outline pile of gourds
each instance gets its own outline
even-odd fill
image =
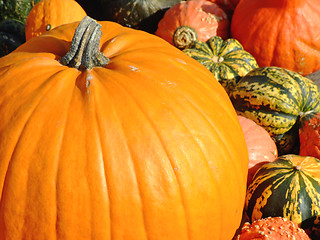
[[[318,239],[320,235],[320,93],[317,85],[306,76],[320,70],[320,8],[315,0],[286,0],[160,0],[156,1],[118,0],[77,1],[71,0],[26,1],[24,6],[13,0],[0,5],[0,203],[0,239],[182,239],[247,239],[268,234],[274,239],[289,239],[293,236],[302,239]]]

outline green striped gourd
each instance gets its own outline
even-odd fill
[[[251,184],[248,187],[246,197],[245,210],[247,215],[251,221],[268,217],[284,217],[299,224],[304,229],[312,232],[311,228],[315,226],[317,217],[320,213],[320,162],[317,158],[301,156],[292,154],[279,156],[274,162],[264,164],[256,173]]]
[[[251,70],[258,67],[258,65],[255,59],[249,52],[245,51],[240,43],[235,39],[231,38],[224,40],[219,36],[214,36],[209,39],[205,42],[199,41],[194,41],[188,48],[183,50],[184,53],[193,58],[202,64],[208,69],[212,72],[215,77],[221,84],[225,89],[228,92],[234,87],[241,77],[245,76]]]
[[[311,111],[320,112],[320,94],[317,85],[312,81],[295,72],[278,67],[260,67],[252,70],[238,82],[234,89],[231,90],[229,96],[238,114],[253,120],[259,125],[265,128],[276,142],[278,148],[279,156],[285,154],[293,153],[297,154],[299,150],[299,128],[298,123],[299,116]]]
[[[41,0],[3,0],[1,1],[0,2],[0,21],[7,19],[15,19],[22,22],[23,23],[25,23],[27,17],[30,11],[34,5],[40,1]]]

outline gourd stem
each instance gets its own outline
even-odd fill
[[[213,56],[212,59],[213,62],[216,63],[220,63],[224,61],[224,58],[221,56]]]
[[[296,167],[295,165],[295,169],[299,171],[301,171],[302,168],[301,165],[297,165]]]
[[[184,49],[188,47],[190,44],[198,39],[197,34],[197,32],[193,28],[186,26],[182,26],[178,28],[177,28],[174,33],[173,36],[173,45],[180,49]]]
[[[110,60],[100,52],[99,47],[100,40],[102,35],[101,29],[101,25],[91,18],[87,16],[82,19],[75,31],[69,51],[61,58],[60,63],[67,66],[79,69],[91,69],[95,67],[102,66],[106,65]]]

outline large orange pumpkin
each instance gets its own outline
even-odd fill
[[[319,0],[241,0],[236,7],[232,17],[231,26],[231,35],[241,43],[245,50],[251,53],[257,61],[259,66],[276,66],[288,69],[304,75],[317,71],[320,67],[320,9]]]
[[[78,23],[67,24],[30,40],[8,55],[0,59],[0,197],[0,239],[75,239],[79,240],[156,239],[223,239],[230,240],[240,224],[245,197],[248,166],[248,155],[245,140],[235,111],[225,91],[206,68],[162,39],[150,34],[132,29],[110,22],[100,22],[102,34],[99,45],[99,24],[87,17],[82,21],[69,53],[72,38]],[[88,20],[90,24],[82,37],[82,33]],[[77,46],[81,38],[88,42],[82,42]]]

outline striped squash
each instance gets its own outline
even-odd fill
[[[235,39],[231,38],[224,40],[219,36],[214,36],[209,39],[205,42],[201,41],[195,41],[191,44],[189,48],[183,50],[184,53],[193,58],[202,64],[208,69],[212,72],[215,77],[221,84],[225,89],[228,93],[234,87],[241,77],[245,76],[251,70],[258,67],[258,65],[256,61],[252,55],[243,49],[242,45]]]
[[[248,187],[246,197],[245,210],[248,217],[252,221],[268,217],[284,217],[299,224],[304,229],[308,229],[312,228],[313,222],[320,213],[320,162],[317,158],[301,156],[292,154],[279,156],[276,161],[264,164],[256,173],[251,184]]]
[[[265,128],[276,142],[278,149],[279,156],[285,154],[293,153],[297,154],[299,150],[299,128],[298,123],[299,116],[310,111],[320,112],[320,94],[317,85],[312,81],[295,72],[278,67],[262,67],[254,69],[241,79],[235,87],[229,94],[231,100],[238,114],[253,120],[259,125]]]

